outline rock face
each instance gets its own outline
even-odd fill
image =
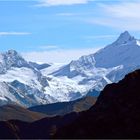
[[[66,138],[106,138],[140,138],[140,83],[140,70],[138,70],[129,74],[121,81],[119,83],[107,85],[100,95],[95,105],[88,110],[80,113],[71,113],[67,115],[62,116],[58,116],[51,118],[45,118],[41,120],[31,123],[27,123],[19,121],[0,122],[0,131],[3,133],[0,133],[0,138],[38,138],[42,139],[43,138],[61,138],[59,139]]]
[[[39,70],[40,70],[50,67],[51,65],[46,63],[44,64],[40,64],[33,62],[29,62],[30,65],[35,68]]]

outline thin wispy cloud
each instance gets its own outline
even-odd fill
[[[116,35],[95,35],[91,36],[86,36],[83,38],[88,39],[101,39],[114,38],[118,36]]]
[[[123,30],[127,30],[138,31],[140,30],[140,7],[140,1],[127,2],[121,2],[113,4],[99,4],[99,9],[100,13],[104,13],[98,17],[92,18],[89,20],[87,20],[91,23],[100,25],[105,26],[106,26]]]
[[[57,46],[55,45],[46,45],[42,46],[37,47],[42,50],[48,50],[61,49]]]
[[[80,14],[76,13],[57,13],[56,16],[78,16]]]
[[[89,54],[94,51],[94,47],[99,46],[104,46],[112,42],[117,38],[118,34],[124,31],[124,30],[128,30],[134,34],[136,34],[137,39],[140,34],[140,0],[111,0],[113,1],[107,0],[36,0],[30,1],[26,2],[22,1],[21,3],[15,2],[10,7],[11,3],[8,0],[6,5],[0,4],[0,12],[5,14],[1,16],[0,28],[1,26],[0,39],[0,45],[3,46],[5,50],[11,48],[11,45],[15,50],[29,52],[28,57],[33,60],[35,59],[41,61],[48,62],[61,62],[69,60],[78,58],[82,55]],[[40,6],[35,8],[34,5]],[[20,10],[20,14],[16,11]],[[30,29],[33,33],[29,33]],[[89,48],[89,47],[93,46],[93,49]],[[42,46],[38,46],[39,43]],[[78,49],[80,48],[86,48],[84,49]],[[1,46],[1,51],[3,49]]]
[[[41,7],[55,6],[66,5],[70,5],[81,4],[85,4],[89,2],[90,1],[94,1],[92,0],[39,0],[38,3],[37,5],[36,3],[36,6]]]
[[[139,15],[140,11],[140,1],[136,1],[138,2],[125,2],[117,4],[112,4],[111,6],[109,5],[102,4],[100,5],[102,9],[103,8],[107,13],[111,13],[109,14],[115,17],[122,18],[140,18],[140,13]]]
[[[17,36],[26,35],[30,35],[32,33],[26,32],[0,32],[0,36]]]

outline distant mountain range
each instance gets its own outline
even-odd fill
[[[86,111],[79,113],[71,113],[67,115],[41,119],[41,120],[30,123],[19,121],[12,120],[4,122],[0,122],[0,138],[23,138],[25,139],[30,138],[34,139],[53,138],[58,138],[60,139],[67,138],[71,139],[76,138],[78,139],[85,138],[85,139],[90,138],[102,139],[107,138],[127,138],[129,139],[140,138],[140,93],[140,69],[134,72],[129,74],[122,80],[120,82],[111,84],[106,86],[99,96],[97,101],[93,107]]]
[[[28,62],[21,56],[14,50],[10,50],[4,53],[0,53],[0,105],[13,104],[17,104],[26,107],[30,107],[34,106],[54,103],[61,102],[67,102],[75,100],[86,96],[89,91],[92,93],[92,96],[97,97],[101,91],[106,85],[111,83],[115,83],[122,79],[125,75],[134,70],[140,68],[140,41],[131,36],[127,31],[123,32],[116,41],[95,53],[90,55],[80,57],[78,60],[74,60],[69,63],[65,65],[47,64],[38,64],[34,62]]]
[[[35,106],[30,108],[26,108],[18,105],[8,104],[9,105],[0,106],[0,121],[18,120],[26,122],[33,122],[41,119],[47,117],[53,117],[59,115],[65,115],[69,113],[75,112],[79,112],[87,110],[96,103],[96,98],[94,97],[87,96],[81,99],[75,100],[76,101],[65,102],[50,104]]]
[[[41,113],[48,115],[46,116],[50,116],[53,117],[51,116],[63,115],[73,112],[79,112],[87,110],[96,103],[97,98],[90,96],[86,96],[86,97],[79,99],[78,99],[74,101],[67,102],[63,102],[51,104],[36,106],[35,106],[28,108],[28,110]]]

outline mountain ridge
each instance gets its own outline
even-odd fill
[[[41,113],[46,114],[48,116],[52,116],[65,115],[72,112],[81,112],[87,110],[96,103],[97,98],[90,96],[86,96],[86,97],[73,101],[68,102],[64,102],[51,104],[45,105],[35,106],[28,108],[28,110]]]
[[[70,81],[75,84],[76,82],[76,86],[75,88],[77,91],[77,87],[82,96],[86,94],[87,92],[91,90],[95,90],[99,92],[108,84],[113,83],[115,83],[124,78],[125,75],[135,70],[140,68],[140,62],[139,64],[140,57],[139,55],[140,51],[139,40],[130,35],[128,31],[126,31],[121,34],[120,35],[117,40],[103,48],[93,54],[82,56],[77,60],[73,60],[68,64],[63,66],[56,70],[52,71],[48,74],[52,79],[52,81],[58,82],[59,81],[58,85],[61,86],[63,83],[64,78],[66,83],[70,86],[69,81]],[[45,76],[45,71],[47,71],[47,69],[42,71]],[[61,98],[59,94],[58,96],[56,97]]]

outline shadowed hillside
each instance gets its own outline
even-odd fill
[[[73,112],[80,112],[86,110],[87,110],[92,106],[94,105],[97,99],[96,97],[86,96],[88,97],[84,97],[84,98],[69,102],[64,102],[51,104],[36,106],[29,108],[29,110],[37,112],[43,113],[47,115],[54,115],[52,116],[59,115],[63,115]]]
[[[14,120],[20,120],[24,121],[31,122],[42,119],[43,118],[47,116],[44,114],[31,111],[30,111],[23,107],[15,105],[4,105],[6,106],[1,106],[0,109],[0,121],[4,121],[16,119]]]
[[[58,131],[55,137],[58,138],[140,138],[140,70],[138,70],[126,76],[123,80],[116,84],[107,85],[103,91],[101,93],[95,105],[91,109],[84,113],[82,113],[78,119],[69,125],[62,128]]]

